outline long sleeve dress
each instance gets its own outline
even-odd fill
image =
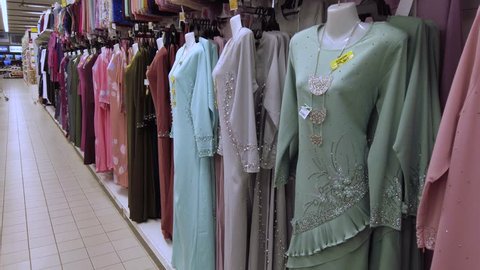
[[[173,254],[172,263],[177,270],[191,270],[200,269],[211,270],[215,269],[215,238],[214,215],[214,185],[213,156],[215,148],[214,128],[215,112],[211,106],[214,102],[213,95],[213,83],[211,77],[214,62],[208,61],[211,46],[208,40],[201,38],[199,42],[186,49],[184,45],[177,53],[175,63],[169,75],[171,104],[173,116],[174,162],[174,205]]]
[[[258,89],[255,78],[254,39],[252,31],[243,27],[235,36],[228,41],[220,58],[213,72],[215,83],[220,122],[220,142],[224,163],[224,212],[225,216],[224,247],[224,269],[246,269],[248,261],[249,218],[251,210],[251,200],[250,195],[252,174],[259,172],[260,164],[255,118],[254,92]]]
[[[161,219],[162,233],[166,239],[172,239],[173,225],[173,142],[170,136],[171,132],[172,119],[172,115],[170,103],[170,94],[168,74],[173,64],[176,49],[176,45],[171,45],[168,50],[165,46],[158,50],[154,59],[147,70],[147,77],[149,81],[149,86],[155,106],[157,125],[158,153],[160,178],[160,193]]]
[[[159,191],[158,174],[153,166],[157,165],[152,155],[157,155],[156,140],[152,134],[156,132],[155,117],[151,97],[144,82],[146,78],[147,65],[149,62],[149,52],[144,48],[140,48],[126,69],[125,76],[127,120],[128,151],[129,191],[129,200],[130,218],[137,222],[144,222],[150,218],[157,218],[160,216],[159,201]]]
[[[417,216],[417,228],[418,244],[420,248],[427,248],[435,251],[431,269],[439,270],[454,269],[477,269],[480,264],[479,249],[480,251],[478,228],[480,221],[478,206],[478,192],[480,188],[478,159],[480,159],[480,119],[479,115],[480,97],[479,93],[480,85],[480,9],[477,14],[460,60],[441,122],[437,138],[428,171],[424,190]]]
[[[328,92],[324,93],[326,114],[321,132],[324,141],[321,145],[315,144],[320,129],[310,117],[303,118],[298,113],[305,104],[316,110],[321,110],[322,97],[313,95],[310,91],[309,77],[313,75],[318,64],[318,76],[330,73],[330,61],[338,57],[341,50],[319,49],[318,34],[320,26],[314,26],[295,35],[291,41],[285,86],[283,94],[275,173],[276,186],[284,185],[292,175],[295,179],[295,202],[294,217],[292,221],[293,233],[287,253],[288,258],[287,267],[329,270],[351,269],[352,264],[357,269],[399,269],[400,248],[399,243],[401,223],[401,175],[400,164],[393,149],[405,94],[406,72],[406,34],[385,23],[374,23],[364,37],[345,49],[353,52],[354,57],[332,73],[333,80]],[[321,53],[317,64],[317,52]]]
[[[99,55],[92,69],[93,82],[94,100],[95,104],[94,117],[95,147],[95,163],[97,172],[103,172],[108,171],[112,168],[111,153],[111,135],[110,122],[109,95],[107,84],[107,69],[110,59],[111,52],[107,48],[102,48],[102,52]]]
[[[124,72],[126,64],[126,56],[124,50],[118,50],[120,51],[114,52],[107,68],[108,78],[108,91],[110,95],[110,113],[111,131],[112,137],[111,141],[113,170],[117,183],[124,187],[128,187],[128,176],[127,133],[127,118],[125,108],[125,90],[123,81],[124,79]]]

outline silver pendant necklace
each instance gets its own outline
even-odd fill
[[[319,46],[318,50],[316,63],[315,70],[314,74],[309,76],[308,83],[309,90],[312,95],[311,100],[312,108],[313,108],[313,96],[322,96],[322,107],[318,109],[313,109],[311,111],[308,116],[309,119],[312,123],[313,128],[313,132],[310,136],[310,140],[313,145],[317,146],[321,146],[323,143],[323,124],[327,116],[326,101],[326,94],[330,88],[334,79],[332,73],[337,69],[330,68],[330,72],[326,75],[317,75],[318,68],[321,49],[322,48],[325,31],[323,28],[322,36],[319,40]],[[342,56],[354,33],[357,28],[360,24],[360,22],[359,21],[355,27],[352,30],[337,59]],[[319,129],[319,133],[317,135],[316,131],[317,127]]]

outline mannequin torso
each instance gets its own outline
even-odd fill
[[[133,54],[134,57],[137,53],[139,49],[139,47],[138,43],[134,43],[132,46]]]
[[[327,11],[327,21],[324,27],[319,32],[319,39],[321,39],[323,35],[323,40],[320,40],[323,48],[339,50],[346,46],[353,44],[362,38],[368,31],[371,26],[369,23],[362,23],[358,16],[355,3],[344,3],[340,4],[335,4],[330,6]],[[326,33],[322,34],[323,30]]]
[[[236,15],[230,19],[230,25],[233,39],[234,38],[238,35],[242,27],[241,17],[240,15]]]

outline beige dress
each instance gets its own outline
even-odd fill
[[[255,80],[254,51],[254,39],[252,31],[243,27],[226,45],[222,54],[212,74],[215,82],[217,103],[219,112],[221,136],[220,142],[224,159],[224,200],[225,210],[224,269],[233,270],[244,270],[247,266],[247,259],[249,233],[248,232],[251,203],[250,192],[252,175],[258,172],[260,168],[255,117],[254,93],[258,87]]]

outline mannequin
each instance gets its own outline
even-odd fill
[[[163,37],[161,37],[156,40],[158,50],[159,50],[163,47],[164,47]]]
[[[230,19],[230,25],[232,32],[232,37],[235,38],[239,33],[242,27],[241,15],[236,15]]]
[[[330,49],[341,49],[345,46],[353,44],[362,38],[368,31],[371,25],[368,23],[362,23],[358,16],[355,3],[350,2],[348,3],[344,3],[334,4],[329,7],[327,11],[327,21],[324,28],[319,32],[319,40],[322,36],[322,31],[325,31],[322,42],[323,48]],[[353,29],[353,35],[351,34]]]
[[[138,43],[134,43],[132,46],[133,54],[133,56],[135,56],[139,50],[139,46]]]
[[[113,49],[114,47],[114,51],[115,53],[119,51],[120,49],[120,47],[118,43],[114,44],[114,45]]]

